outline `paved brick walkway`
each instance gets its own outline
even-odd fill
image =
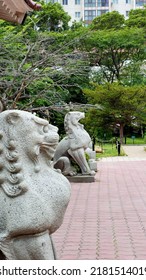
[[[84,183],[72,184],[72,195],[64,220],[64,222],[58,231],[53,234],[53,238],[57,253],[58,259],[78,259],[82,260],[93,259],[121,259],[125,260],[130,259],[146,259],[146,158],[120,157],[98,160],[98,171],[96,175],[96,182],[92,183]]]

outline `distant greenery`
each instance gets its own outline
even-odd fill
[[[144,144],[142,145],[146,144],[146,137],[142,138],[138,137],[140,138],[136,137],[134,138],[136,139],[132,139],[132,136],[131,138],[127,137],[126,140],[126,145],[130,144],[134,144],[137,145]]]
[[[120,12],[114,11],[113,12],[109,12],[104,14],[101,15],[103,16],[97,16],[94,20],[93,18],[92,24],[92,28],[95,30],[108,30],[113,29],[117,30],[123,27],[123,25],[125,21],[124,16],[119,13]]]
[[[92,84],[92,88],[83,89],[88,98],[88,102],[89,102],[95,105],[98,104],[101,108],[100,110],[92,109],[92,115],[90,110],[90,115],[88,113],[88,122],[92,128],[96,125],[99,130],[99,127],[105,128],[105,132],[108,128],[112,127],[112,128],[117,126],[119,129],[120,139],[121,143],[124,143],[124,128],[126,125],[131,126],[134,122],[146,124],[146,86],[138,85],[130,86],[126,86],[116,82],[112,83],[108,83],[100,85],[96,84]],[[95,117],[89,118],[91,116],[96,116],[97,120],[95,124]]]

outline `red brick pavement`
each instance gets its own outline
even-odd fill
[[[92,183],[73,183],[71,200],[67,209],[63,224],[57,232],[53,234],[53,238],[55,245],[58,259],[75,260],[108,259],[121,259],[125,260],[142,259],[146,259],[146,160],[131,159],[127,161],[119,157],[119,159],[98,161],[98,171],[96,175],[96,182]]]

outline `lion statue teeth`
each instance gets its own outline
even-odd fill
[[[47,120],[44,120],[30,113],[17,110],[8,110],[0,113],[0,259],[21,260],[44,260],[55,259],[55,254],[54,247],[51,236],[58,229],[62,223],[65,212],[70,199],[71,189],[70,184],[66,178],[52,167],[52,161],[59,138],[58,128],[49,124]]]
[[[91,170],[87,162],[85,154],[86,149],[87,149],[92,146],[91,145],[91,139],[89,135],[82,124],[78,122],[81,121],[79,120],[85,117],[85,116],[84,112],[73,111],[66,114],[64,121],[64,126],[67,136],[60,141],[56,149],[54,156],[54,167],[57,169],[61,169],[61,170],[64,175],[68,175],[72,176],[77,174],[76,173],[72,168],[70,158],[72,158],[77,164],[80,168],[82,175],[94,175],[95,171]]]

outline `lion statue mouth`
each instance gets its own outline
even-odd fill
[[[42,142],[40,145],[40,149],[43,150],[49,150],[51,147],[51,149],[54,148],[54,150],[55,150],[58,144],[58,141],[53,141],[55,142]]]
[[[58,140],[56,143],[55,140],[52,144],[52,142],[44,142],[40,144],[40,152],[43,151],[46,155],[49,161],[50,160],[53,158],[53,157],[55,153],[56,148],[58,144]]]
[[[48,149],[50,146],[57,146],[58,142],[57,140],[55,143],[55,140],[52,144],[52,142],[43,142],[40,146]]]

